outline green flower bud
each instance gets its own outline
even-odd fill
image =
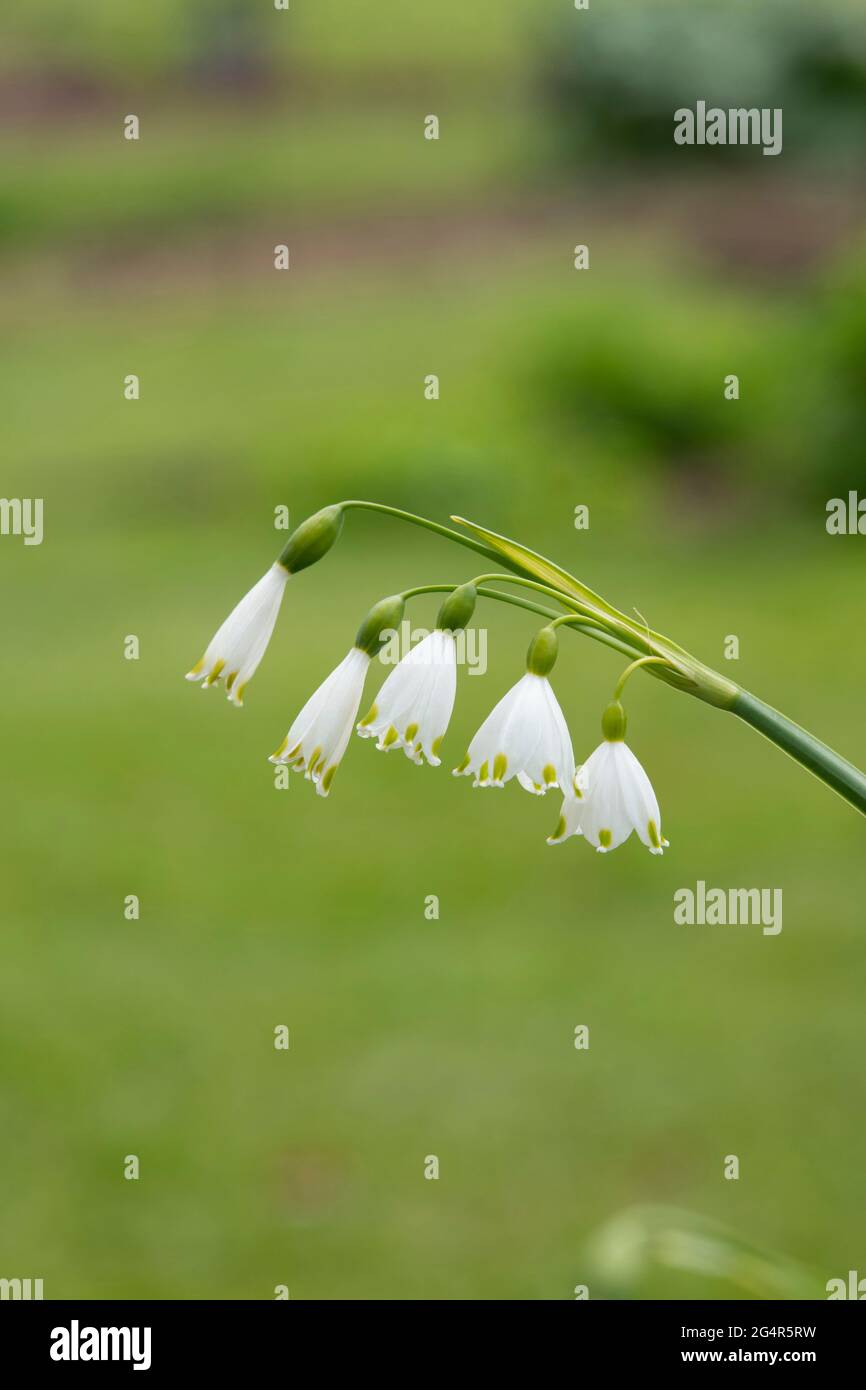
[[[318,561],[329,551],[339,537],[343,522],[343,508],[338,505],[332,505],[321,510],[308,518],[293,532],[277,562],[291,574],[295,574]]]
[[[398,594],[387,597],[378,602],[369,612],[359,628],[354,645],[371,657],[375,657],[387,639],[382,637],[382,633],[397,629],[403,617],[405,606],[402,596]]]
[[[472,617],[477,599],[477,592],[474,584],[466,583],[456,588],[444,601],[439,612],[436,623],[438,629],[448,632],[456,632],[465,628]]]
[[[558,653],[558,638],[556,630],[550,625],[541,629],[536,635],[530,645],[527,656],[527,669],[530,673],[542,677],[547,676],[552,669],[556,661]]]
[[[604,712],[602,719],[602,732],[605,739],[610,742],[624,741],[627,723],[626,716],[622,705],[618,700],[608,705]]]

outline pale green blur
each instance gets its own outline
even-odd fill
[[[855,160],[866,62],[857,5],[767,7],[767,34],[721,40],[718,5],[594,3],[586,13],[520,0],[267,4],[14,5],[0,24],[8,82],[1,144],[0,237],[7,327],[0,378],[4,496],[44,498],[44,544],[0,536],[4,667],[0,1145],[0,1276],[42,1277],[47,1297],[266,1298],[285,1283],[294,1299],[569,1299],[582,1282],[597,1296],[740,1297],[736,1264],[648,1262],[623,1283],[598,1259],[598,1233],[636,1207],[673,1207],[800,1272],[812,1288],[863,1264],[864,853],[862,817],[737,720],[636,673],[625,691],[629,743],[654,781],[670,848],[657,859],[635,841],[601,856],[579,839],[548,848],[560,799],[476,790],[450,776],[479,723],[521,671],[538,618],[479,599],[473,622],[488,628],[488,673],[459,672],[457,710],[436,771],[354,739],[325,801],[297,776],[280,792],[267,758],[312,690],[344,655],[372,604],[407,587],[472,579],[479,557],[384,517],[350,511],[335,548],[288,584],[279,625],[241,713],[182,679],[224,617],[285,546],[274,509],[287,505],[293,523],[341,498],[370,498],[446,520],[454,512],[521,539],[864,765],[863,537],[827,535],[827,500],[866,488],[866,244]],[[699,98],[787,107],[784,152],[676,150],[672,110]],[[565,629],[553,678],[580,758],[589,755],[625,659]],[[784,929],[674,925],[673,894],[696,884],[783,889]],[[432,627],[442,595],[409,600],[412,623]],[[121,138],[126,114],[140,116],[141,140]],[[139,1155],[141,1180],[123,1180],[125,1155]],[[123,399],[128,373],[140,376],[140,401]],[[140,896],[140,921],[124,919],[126,895]],[[273,269],[278,244],[290,247],[291,270]],[[290,1027],[289,1052],[273,1048],[277,1025]],[[428,114],[440,117],[440,140],[423,139]],[[574,270],[575,246],[589,246],[589,270]],[[722,1177],[729,1154],[740,1156],[739,1181]]]

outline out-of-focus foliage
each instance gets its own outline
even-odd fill
[[[444,0],[434,5],[372,4],[359,0],[292,0],[289,10],[275,11],[272,0],[149,0],[145,3],[119,5],[116,0],[43,0],[9,7],[0,20],[3,39],[0,68],[16,74],[50,66],[58,77],[78,78],[74,89],[81,93],[93,79],[122,85],[124,73],[161,83],[181,75],[193,83],[206,78],[244,87],[255,73],[258,82],[295,80],[302,89],[329,72],[351,87],[392,68],[394,91],[412,92],[414,72],[436,73],[438,83],[466,74],[487,74],[496,79],[519,63],[525,34],[537,11],[533,0]]]
[[[811,506],[815,499],[851,487],[866,491],[866,277],[861,253],[821,275],[808,294],[786,298],[725,286],[704,275],[674,270],[665,262],[639,262],[601,293],[585,293],[539,322],[533,381],[539,399],[575,440],[600,439],[681,478],[692,477],[697,485],[736,484],[767,490],[784,488],[785,506]],[[726,383],[732,374],[738,378],[739,399],[726,398]]]
[[[814,453],[819,468],[833,466],[839,492],[847,485],[866,495],[866,245],[860,245],[826,273],[822,286],[824,293],[816,308],[804,371],[822,376],[828,388],[815,413]]]
[[[606,0],[603,22],[576,25],[563,18],[552,28],[540,82],[551,103],[558,145],[573,159],[607,167],[623,159],[671,165],[683,172],[699,161],[744,166],[760,152],[736,147],[679,147],[673,141],[673,112],[680,107],[693,108],[699,98],[712,108],[783,108],[785,165],[816,162],[824,172],[835,165],[861,171],[866,134],[866,14],[856,0],[729,0],[724,4],[704,4],[689,0]]]
[[[825,1296],[824,1282],[812,1271],[737,1234],[722,1224],[674,1207],[634,1207],[613,1216],[589,1238],[586,1251],[594,1293],[620,1299],[651,1296],[674,1298],[694,1296],[697,1286],[706,1298],[733,1297],[759,1299],[813,1299]]]
[[[599,118],[584,122],[568,92],[554,112],[538,84],[553,7],[530,0],[292,0],[291,9],[182,0],[18,0],[0,10],[2,355],[3,495],[45,498],[44,545],[0,537],[5,656],[3,777],[0,1146],[0,1273],[44,1276],[46,1297],[268,1298],[285,1281],[293,1299],[568,1298],[589,1267],[588,1236],[637,1204],[673,1203],[703,1216],[614,1224],[598,1289],[641,1297],[732,1297],[766,1246],[830,1278],[862,1259],[866,1131],[856,1105],[863,1056],[863,827],[851,810],[747,728],[638,674],[628,688],[630,739],[658,789],[671,849],[656,859],[632,842],[610,857],[544,843],[559,811],[554,798],[476,791],[448,776],[482,718],[519,674],[536,619],[516,609],[477,609],[489,639],[486,675],[459,674],[457,707],[438,771],[353,740],[327,803],[299,779],[277,791],[266,758],[307,696],[345,652],[367,607],[396,586],[471,578],[478,556],[356,512],[327,560],[291,581],[272,644],[241,714],[182,680],[219,622],[284,544],[273,509],[288,506],[294,521],[331,500],[364,494],[445,519],[454,510],[524,539],[717,666],[730,633],[741,643],[729,673],[863,763],[862,537],[828,537],[823,504],[862,477],[866,292],[851,166],[833,174],[847,220],[825,229],[825,205],[787,136],[782,158],[751,160],[769,193],[756,211],[738,177],[676,180],[686,212],[712,194],[735,228],[764,234],[770,258],[714,245],[707,222],[674,215],[646,138],[668,157],[677,62],[694,64],[688,103],[719,52],[718,5],[693,1],[681,17],[711,54],[663,40],[661,0],[562,9],[561,57],[609,48],[607,85],[622,68],[622,109],[646,109],[645,82],[668,94],[664,125],[631,124],[627,142]],[[564,631],[555,682],[580,758],[590,751],[621,660]],[[697,882],[782,887],[785,929],[678,927],[673,893]],[[780,170],[819,211],[804,257],[773,263],[786,211],[772,200]],[[580,176],[560,158],[580,125],[596,145]],[[751,27],[739,47],[743,76],[757,74]],[[439,604],[413,601],[411,623],[430,626]],[[724,1182],[722,1155],[742,1155],[743,1180]],[[621,203],[601,176],[618,149]],[[122,140],[125,112],[141,114],[142,141]],[[592,269],[572,269],[574,242],[591,243]],[[125,1153],[141,1156],[142,1182],[122,1181]],[[440,142],[423,141],[426,112],[443,117]],[[276,242],[291,245],[291,271],[273,271]],[[273,1027],[290,1026],[291,1051],[274,1052]],[[441,1182],[423,1180],[428,1152],[441,1157]],[[740,401],[723,400],[727,373],[740,374]],[[140,374],[140,400],[124,400],[123,377]],[[128,893],[140,895],[140,921],[122,917]],[[126,634],[140,638],[140,660],[123,659]],[[439,374],[440,399],[424,399],[426,374]],[[573,1048],[578,1023],[591,1027],[591,1048]],[[589,506],[590,529],[575,530],[575,505]]]

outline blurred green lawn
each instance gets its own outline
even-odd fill
[[[659,789],[671,850],[658,862],[633,843],[606,859],[576,841],[554,851],[543,843],[559,808],[515,790],[486,795],[448,777],[476,723],[520,670],[532,620],[508,609],[481,615],[490,632],[490,673],[463,679],[445,766],[421,770],[355,742],[325,804],[300,780],[277,792],[266,760],[302,700],[343,653],[367,604],[404,584],[467,577],[477,569],[469,553],[353,515],[334,554],[291,584],[275,640],[240,714],[180,679],[219,620],[275,553],[272,506],[302,498],[297,516],[345,490],[410,503],[415,495],[396,464],[403,439],[424,506],[476,514],[550,552],[594,585],[718,664],[726,633],[741,637],[737,678],[864,762],[858,543],[785,515],[695,531],[637,481],[641,515],[609,493],[606,466],[523,452],[500,435],[509,393],[460,344],[461,304],[476,347],[486,328],[457,285],[430,331],[454,356],[441,402],[423,404],[400,325],[419,314],[398,290],[372,326],[336,281],[304,302],[244,313],[136,305],[76,312],[22,334],[7,368],[14,454],[46,499],[46,543],[39,549],[3,542],[9,664],[3,871],[8,924],[1,990],[7,1082],[3,1097],[5,1219],[4,1268],[40,1271],[51,1296],[264,1297],[285,1281],[296,1298],[566,1297],[582,1275],[581,1242],[599,1221],[635,1201],[667,1201],[709,1215],[831,1274],[851,1266],[864,1236],[858,1197],[866,1144],[854,1107],[862,1036],[862,826],[854,813],[747,729],[648,680],[631,685],[631,739]],[[701,878],[711,884],[783,887],[784,931],[674,927],[672,892]],[[575,637],[564,649],[556,682],[580,752],[589,752],[619,659]],[[142,366],[143,400],[113,406],[132,341]],[[340,340],[348,335],[358,356],[343,394]],[[721,1181],[722,1157],[736,1151],[744,1169],[739,1184]],[[573,531],[574,501],[591,501],[590,532]],[[124,1154],[140,1154],[141,1182],[122,1180]],[[273,1051],[273,1026],[291,1026],[291,1052]],[[124,921],[123,897],[140,894],[141,922]],[[141,637],[140,662],[122,659],[124,635]],[[578,1022],[591,1025],[589,1053],[571,1047]],[[442,1162],[439,1184],[422,1179],[426,1153]],[[441,897],[440,922],[423,917],[428,893]],[[288,367],[274,350],[282,331],[291,345]],[[420,600],[416,622],[429,623],[436,608]]]
[[[3,1224],[0,1275],[43,1278],[47,1297],[267,1298],[284,1282],[295,1299],[563,1298],[592,1277],[584,1245],[599,1225],[635,1203],[666,1203],[721,1222],[830,1279],[863,1261],[866,1134],[858,1105],[863,1039],[863,826],[857,814],[745,726],[638,675],[629,687],[630,741],[657,786],[671,849],[658,861],[633,842],[605,858],[578,841],[547,848],[559,800],[477,791],[448,775],[483,716],[520,672],[534,620],[509,608],[478,613],[489,632],[490,672],[462,679],[441,769],[418,769],[355,739],[325,803],[300,779],[278,792],[267,759],[305,698],[344,653],[367,606],[397,587],[471,577],[472,554],[369,516],[351,515],[337,550],[291,583],[273,643],[240,713],[181,679],[221,620],[281,547],[272,509],[287,503],[295,520],[340,496],[367,496],[445,518],[454,511],[519,536],[864,764],[861,539],[826,536],[822,498],[855,453],[822,454],[813,420],[835,408],[814,331],[826,292],[819,274],[796,294],[712,278],[679,246],[661,255],[644,227],[609,235],[595,212],[583,233],[601,253],[587,278],[571,271],[574,222],[469,230],[442,246],[422,225],[437,204],[462,223],[467,193],[525,187],[537,133],[520,115],[467,104],[467,138],[415,155],[388,113],[366,113],[350,146],[343,121],[321,112],[285,160],[269,120],[215,112],[206,156],[207,113],[158,127],[163,144],[122,152],[91,127],[22,142],[4,195],[8,334],[0,353],[5,495],[45,497],[45,544],[0,540],[6,662],[5,833],[0,844],[5,923],[0,1009]],[[674,926],[672,893],[696,883],[783,888],[784,930]],[[579,757],[590,752],[621,659],[578,637],[567,637],[555,678]],[[498,82],[517,69],[525,9],[510,4],[492,42],[461,50]],[[722,1282],[655,1274],[634,1294],[698,1297],[739,1294]],[[270,250],[296,218],[310,218],[309,257],[275,277]],[[413,40],[434,66],[459,47],[440,17]],[[718,411],[721,375],[734,356],[746,383],[732,424]],[[137,38],[142,66],[161,70],[160,5]],[[328,54],[333,73],[365,62],[331,27]],[[407,228],[379,247],[394,192],[406,197]],[[232,263],[233,228],[261,250],[261,265]],[[378,12],[370,11],[370,64],[390,54]],[[141,401],[122,400],[126,373],[141,374]],[[441,400],[422,399],[426,373],[441,375]],[[323,31],[302,27],[307,53],[323,51]],[[722,1180],[728,1153],[740,1155],[740,1182]],[[429,626],[437,605],[420,599],[411,617]],[[590,1025],[590,1051],[573,1050],[576,1024]],[[128,1153],[140,1156],[140,1182],[122,1179]],[[590,530],[574,531],[576,504],[591,506]],[[740,637],[741,661],[722,661],[729,633]],[[128,893],[140,895],[141,921],[123,919]],[[272,1048],[279,1023],[292,1030],[288,1054]],[[436,1153],[442,1178],[424,1181],[424,1155]],[[140,661],[122,658],[128,633],[141,640]],[[440,896],[440,921],[424,919],[426,895]],[[351,218],[374,215],[366,239]]]

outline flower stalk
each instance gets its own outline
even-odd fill
[[[862,813],[866,815],[866,774],[810,733],[668,638],[620,611],[555,562],[511,539],[458,516],[450,519],[463,530],[455,530],[427,518],[377,502],[353,498],[325,508],[299,526],[267,576],[245,597],[225,622],[189,676],[210,685],[223,677],[236,704],[263,655],[277,616],[286,578],[319,561],[338,540],[348,510],[375,512],[427,530],[483,556],[498,569],[476,577],[469,585],[435,584],[409,589],[377,605],[357,636],[351,672],[378,653],[385,616],[412,596],[435,592],[448,593],[442,614],[452,605],[455,621],[437,624],[437,631],[465,626],[476,597],[507,603],[543,617],[548,625],[543,643],[555,651],[556,630],[562,625],[609,647],[630,660],[613,694],[617,705],[626,681],[638,669],[703,702],[736,715],[802,765]],[[451,679],[439,682],[435,743],[419,748],[414,725],[421,721],[405,713],[423,693],[418,672],[410,668],[388,689],[389,706],[403,725],[392,737],[390,721],[378,746],[399,742],[414,760],[423,752],[434,754],[441,740],[439,726],[450,717]],[[353,721],[361,691],[357,678],[335,682],[347,692],[335,734],[327,729],[334,756],[329,760],[318,746],[294,750],[294,729],[277,757],[298,763],[326,793]],[[524,749],[517,740],[513,747],[531,770],[519,769],[536,790],[535,752]],[[567,752],[550,734],[549,745],[557,748],[556,782],[565,780]],[[525,712],[521,695],[516,722],[508,708],[509,730],[522,728]],[[448,643],[437,637],[431,645],[444,654],[450,669],[452,655]],[[310,721],[318,729],[325,704],[317,698]],[[481,780],[501,784],[490,766]],[[565,612],[540,604],[534,595],[542,596]],[[514,584],[521,593],[504,592],[500,586]],[[455,620],[466,611],[463,623]]]

